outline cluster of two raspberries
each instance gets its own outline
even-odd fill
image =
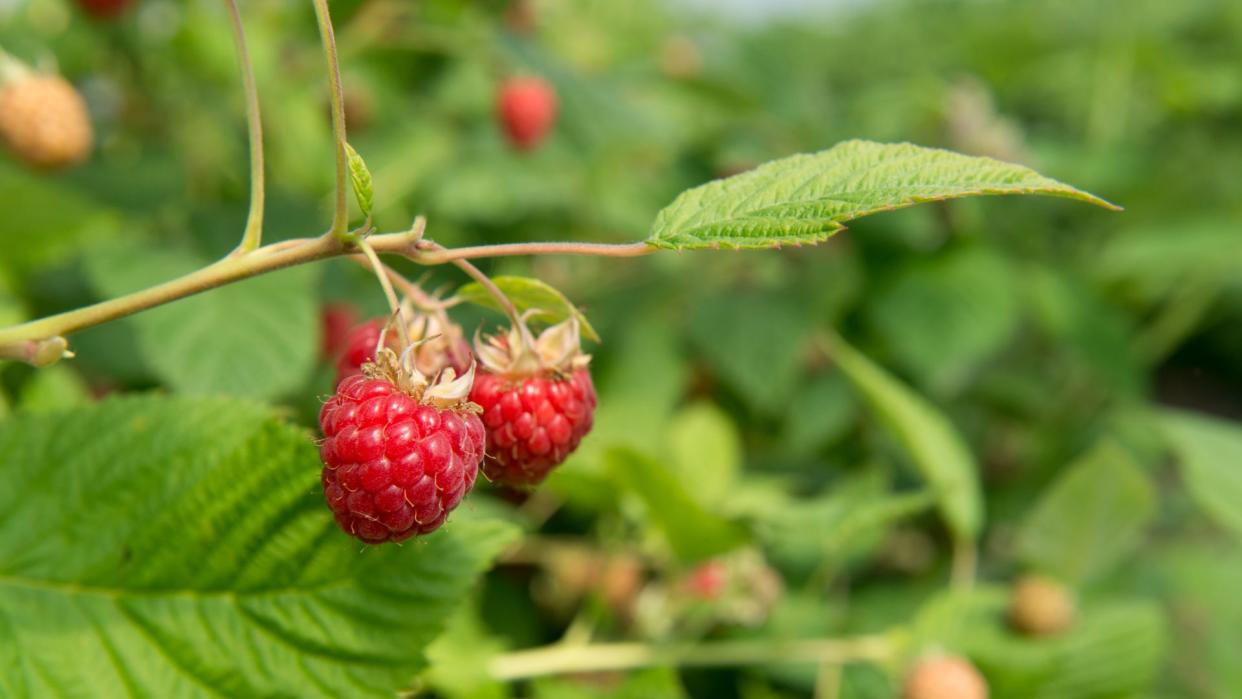
[[[554,467],[565,460],[592,426],[597,399],[587,364],[590,358],[580,352],[578,324],[574,318],[547,329],[535,340],[522,328],[477,341],[473,352],[457,327],[445,320],[419,314],[405,324],[374,320],[352,330],[337,364],[339,385],[320,411],[322,478],[325,497],[342,530],[368,543],[394,542],[436,530],[473,487],[480,467],[488,479],[501,486],[524,488],[539,484]]]

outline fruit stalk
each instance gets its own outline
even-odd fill
[[[328,67],[328,78],[330,91],[331,117],[336,153],[336,171],[334,217],[330,232],[337,237],[348,237],[347,169],[346,132],[343,91],[333,25],[330,18],[327,0],[313,0],[325,57]]]
[[[231,21],[242,78],[246,104],[250,158],[250,176],[251,192],[248,216],[242,240],[235,254],[241,254],[257,249],[261,243],[265,200],[264,165],[264,149],[260,106],[251,58],[247,46],[243,23],[235,0],[228,0],[227,5]]]
[[[489,672],[496,680],[513,680],[559,674],[625,670],[648,667],[673,666],[720,666],[777,663],[817,663],[840,664],[863,661],[886,662],[893,655],[893,640],[884,634],[840,639],[809,639],[784,642],[770,639],[668,644],[617,643],[570,646],[563,644],[499,655],[489,662]]]

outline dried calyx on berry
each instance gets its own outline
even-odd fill
[[[57,75],[35,73],[14,59],[0,52],[0,138],[14,155],[32,167],[48,170],[65,168],[79,163],[87,158],[93,145],[94,135],[85,101],[69,82]]]
[[[452,368],[460,375],[468,370],[472,362],[472,355],[461,328],[450,320],[442,311],[415,311],[407,308],[399,315],[405,319],[405,337],[409,344],[416,345],[412,357],[415,367],[425,375],[434,377],[447,368]],[[337,360],[337,383],[349,376],[361,373],[364,364],[375,361],[382,348],[400,351],[402,341],[399,330],[384,331],[390,325],[387,318],[375,318],[354,328],[345,340],[345,349]]]
[[[410,345],[400,357],[389,348],[381,348],[375,361],[364,364],[362,373],[345,378],[320,411],[320,424],[324,438],[320,448],[323,463],[322,482],[327,502],[342,530],[367,543],[397,541],[436,530],[473,487],[484,450],[484,428],[478,416],[479,407],[468,400],[474,376],[473,364],[461,377],[450,366],[433,379],[420,371],[412,358],[421,345]]]
[[[505,334],[476,339],[476,353],[482,365],[470,398],[483,409],[483,420],[487,430],[488,449],[483,468],[485,474],[492,482],[513,487],[528,487],[540,483],[553,468],[565,460],[592,427],[597,398],[588,368],[590,356],[580,353],[580,325],[575,317],[543,330],[537,340],[520,324]]]

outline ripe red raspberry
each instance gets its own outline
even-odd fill
[[[558,106],[556,94],[552,86],[541,78],[533,77],[515,77],[507,80],[500,88],[497,99],[497,113],[504,132],[510,143],[518,150],[531,150],[540,144],[552,127],[555,120]]]
[[[476,339],[476,352],[484,368],[478,372],[470,399],[482,408],[488,447],[483,469],[489,480],[500,485],[520,488],[536,485],[569,456],[592,427],[594,413],[598,400],[587,365],[590,358],[581,354],[578,321],[573,318],[544,331],[537,341],[530,342],[524,328],[511,330],[507,336],[492,336],[485,341]]]
[[[345,350],[354,328],[358,323],[358,312],[351,304],[340,302],[332,302],[324,305],[321,309],[320,315],[321,327],[321,359],[330,361],[336,360]]]
[[[79,6],[88,14],[97,19],[104,20],[114,18],[120,14],[132,4],[132,0],[78,0]]]
[[[589,371],[585,368],[575,370],[570,376],[538,375],[514,380],[484,371],[479,372],[470,399],[484,408],[483,421],[487,429],[488,454],[483,466],[484,473],[492,482],[512,486],[530,486],[541,482],[554,467],[562,463],[591,429],[597,398]]]
[[[472,358],[469,346],[458,327],[443,319],[438,320],[418,313],[409,324],[408,337],[410,342],[427,341],[415,350],[415,366],[425,375],[433,377],[446,367],[452,367],[458,375],[464,374],[469,368]],[[357,326],[350,331],[344,342],[344,350],[337,360],[337,383],[349,376],[360,374],[364,364],[374,361],[387,318],[376,318]],[[385,346],[395,351],[400,351],[400,339],[391,329],[385,338]]]
[[[988,699],[988,687],[983,677],[971,663],[963,658],[952,656],[933,656],[920,661],[907,676],[902,695],[903,699]]]
[[[465,406],[438,407],[435,402],[425,402],[400,388],[388,379],[355,375],[346,378],[320,411],[320,425],[324,438],[319,451],[324,464],[322,479],[325,497],[341,529],[367,543],[395,542],[436,530],[474,485],[484,446],[484,429],[477,415]]]

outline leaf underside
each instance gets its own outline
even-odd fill
[[[1112,209],[1119,208],[1093,195],[1044,176],[1024,166],[908,144],[886,144],[852,139],[815,154],[802,154],[770,162],[748,172],[685,191],[658,214],[647,243],[656,247],[678,249],[729,248],[763,248],[820,243],[844,228],[845,222],[867,215],[928,202],[980,195],[1035,194],[1071,198]]]

